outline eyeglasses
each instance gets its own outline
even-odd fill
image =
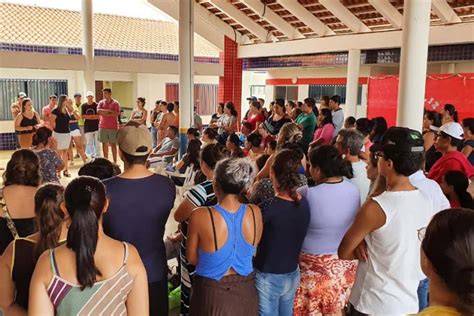
[[[423,240],[425,237],[427,227],[424,227],[417,230],[417,232],[418,238],[420,242],[423,241]]]

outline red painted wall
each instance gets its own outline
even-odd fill
[[[448,74],[434,74],[427,76],[426,82],[425,103],[425,108],[429,110],[440,111],[444,104],[450,103],[454,105],[458,112],[460,120],[467,117],[474,117],[474,73],[463,73],[458,75]],[[398,88],[398,76],[372,77],[368,79],[368,105],[367,114],[369,118],[380,116],[384,116],[387,120],[388,124],[393,127],[396,123]]]

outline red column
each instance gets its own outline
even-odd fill
[[[223,64],[224,68],[224,76],[219,77],[219,102],[223,102],[232,101],[234,104],[239,115],[238,121],[240,121],[241,113],[242,68],[242,60],[237,58],[237,54],[238,44],[234,41],[226,36],[225,35],[224,44],[224,52],[220,54],[220,64]]]

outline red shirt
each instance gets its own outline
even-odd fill
[[[448,172],[451,171],[460,171],[464,173],[468,178],[474,176],[474,168],[467,159],[464,154],[458,151],[453,151],[445,154],[433,165],[428,174],[428,178],[432,179],[441,184],[443,176]]]
[[[246,121],[252,125],[252,131],[254,131],[255,130],[257,125],[264,121],[264,117],[260,114],[254,114],[249,116]]]
[[[97,111],[102,110],[112,110],[118,113],[117,116],[100,116],[99,124],[99,128],[104,129],[118,129],[118,117],[120,114],[120,104],[115,100],[108,101],[104,99],[99,102],[97,107]]]

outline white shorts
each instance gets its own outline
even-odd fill
[[[61,133],[53,132],[53,137],[56,139],[57,143],[57,149],[60,150],[68,150],[71,142],[71,133]]]
[[[77,129],[73,130],[70,133],[72,138],[73,137],[82,137],[80,130],[81,129]]]

